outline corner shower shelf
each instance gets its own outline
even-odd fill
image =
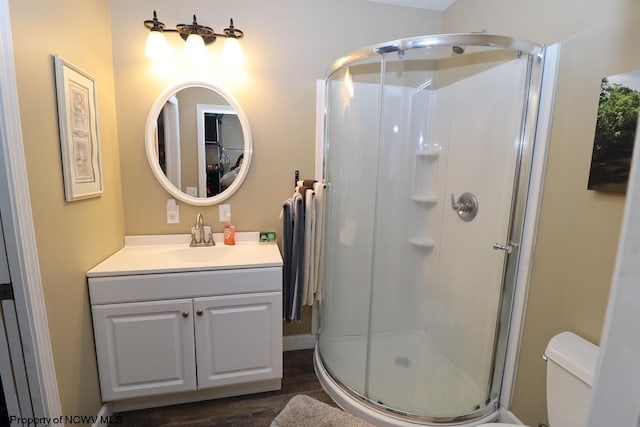
[[[409,243],[414,246],[423,249],[433,249],[435,245],[435,243],[432,239],[424,238],[409,238]]]
[[[419,150],[416,152],[416,156],[421,157],[437,157],[439,156],[442,149],[439,145],[433,145],[435,146],[430,146]]]
[[[422,204],[433,205],[437,203],[437,197],[432,195],[428,195],[426,196],[414,196],[412,197],[412,201]]]

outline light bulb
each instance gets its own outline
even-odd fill
[[[200,35],[196,34],[190,34],[187,38],[184,49],[184,55],[187,62],[191,64],[195,64],[199,63],[203,61],[206,53],[204,40]]]
[[[241,66],[245,65],[245,57],[240,43],[237,38],[233,37],[228,37],[225,41],[223,46],[222,57],[225,65],[234,66]]]
[[[147,37],[145,48],[145,55],[150,58],[154,60],[162,59],[167,57],[169,52],[169,46],[167,41],[164,35],[161,31],[150,31]]]

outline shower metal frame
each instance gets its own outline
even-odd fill
[[[338,59],[332,64],[327,73],[327,78],[342,67],[350,65],[356,62],[388,53],[397,52],[402,56],[404,51],[413,49],[441,47],[466,46],[491,47],[495,48],[510,49],[542,58],[545,47],[528,41],[499,35],[479,33],[450,33],[448,34],[429,35],[396,40],[391,42],[378,44],[357,50]]]
[[[529,41],[505,36],[481,33],[453,33],[415,37],[378,44],[355,51],[336,60],[329,69],[325,81],[342,68],[370,58],[382,56],[381,79],[382,84],[384,65],[384,54],[396,52],[401,60],[404,56],[404,51],[413,49],[464,46],[488,47],[502,49],[512,49],[519,57],[523,54],[528,55],[527,73],[521,124],[516,143],[517,158],[508,228],[509,232],[508,239],[504,244],[512,247],[512,251],[505,253],[501,298],[498,308],[494,344],[493,360],[486,406],[470,413],[452,417],[433,417],[409,413],[398,409],[385,406],[368,398],[344,383],[334,376],[324,362],[317,345],[314,354],[314,364],[317,372],[326,372],[329,380],[337,385],[340,390],[367,408],[383,416],[402,421],[408,421],[434,425],[458,424],[480,420],[496,412],[498,408],[505,363],[511,316],[526,209],[539,109],[545,47]],[[325,162],[327,145],[324,140],[322,150],[323,158],[322,167],[324,176],[326,166]],[[326,136],[327,112],[325,108],[324,117],[324,127]],[[534,71],[534,62],[539,64]],[[325,100],[327,95],[325,87]]]

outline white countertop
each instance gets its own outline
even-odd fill
[[[124,247],[88,271],[87,277],[98,277],[179,272],[239,269],[282,266],[283,262],[278,247],[275,243],[259,243],[259,232],[238,232],[236,236],[236,245],[223,245],[221,233],[214,233],[214,240],[217,246],[199,247],[188,247],[191,239],[190,234],[170,235],[136,236],[126,236]]]

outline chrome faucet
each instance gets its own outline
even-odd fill
[[[190,246],[215,246],[215,243],[213,239],[213,233],[209,232],[209,236],[208,240],[205,240],[206,230],[205,231],[204,220],[202,214],[198,212],[196,216],[196,222],[191,232],[191,241]]]
[[[196,218],[195,230],[199,233],[198,243],[200,243],[204,242],[204,222],[202,214],[198,212]]]

